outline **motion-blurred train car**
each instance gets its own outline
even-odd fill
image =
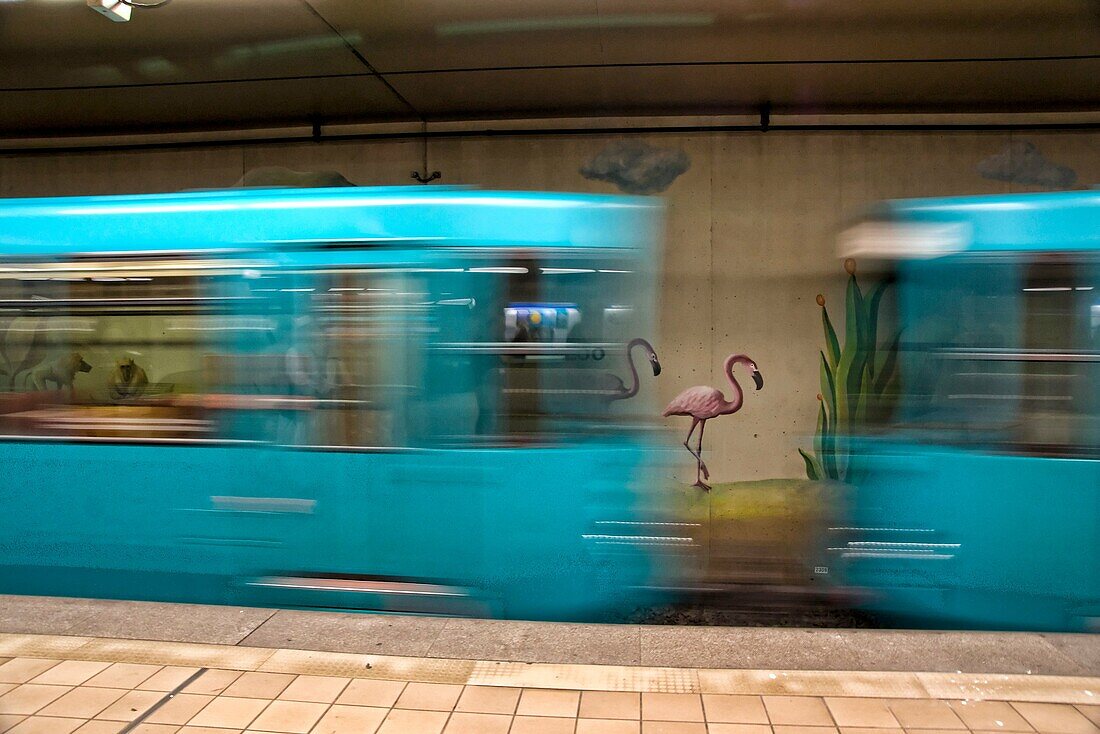
[[[882,263],[895,280],[896,324],[901,330],[898,385],[885,418],[866,436],[853,438],[853,465],[857,471],[850,526],[833,530],[832,551],[846,578],[870,591],[870,607],[905,620],[939,625],[1074,630],[1094,628],[1100,616],[1100,191],[887,202],[841,236],[843,254]]]
[[[588,618],[637,605],[656,568],[648,549],[663,538],[645,519],[650,468],[659,460],[648,394],[660,363],[640,337],[653,337],[654,277],[662,228],[661,206],[650,199],[425,188],[268,190],[3,201],[0,205],[0,569],[1,592],[549,618]]]

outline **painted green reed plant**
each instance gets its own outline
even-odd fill
[[[807,475],[811,480],[851,480],[848,439],[867,425],[869,415],[888,409],[889,397],[896,394],[897,358],[900,331],[885,345],[878,344],[879,309],[889,281],[879,281],[864,295],[857,280],[855,260],[847,259],[843,265],[849,276],[845,301],[845,339],[841,346],[827,310],[824,295],[818,294],[816,301],[821,310],[826,348],[820,352],[820,381],[819,406],[813,454],[800,449]]]

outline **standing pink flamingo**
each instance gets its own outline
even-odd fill
[[[734,390],[733,400],[727,402],[722,392],[716,388],[708,386],[695,386],[686,389],[671,401],[664,411],[663,416],[682,415],[693,417],[693,422],[683,445],[697,460],[697,482],[693,485],[709,491],[710,487],[702,479],[709,479],[709,472],[701,457],[703,435],[706,421],[718,416],[735,413],[743,406],[743,391],[732,373],[735,363],[749,366],[757,391],[763,387],[763,379],[754,361],[744,354],[728,356],[724,364],[724,370]],[[693,451],[690,445],[690,437],[699,425],[699,436],[697,449]]]

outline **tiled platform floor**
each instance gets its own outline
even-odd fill
[[[934,674],[695,670],[694,677],[673,679],[693,692],[663,692],[669,670],[602,666],[559,665],[487,674],[479,661],[441,671],[429,661],[227,646],[0,634],[0,654],[24,651],[13,657],[0,657],[0,732],[11,734],[263,734],[631,734],[960,734],[992,732],[1059,734],[1100,734],[1100,679],[1044,676],[989,676]],[[506,684],[521,680],[542,681],[541,688]],[[343,675],[303,673],[299,670],[344,671]]]

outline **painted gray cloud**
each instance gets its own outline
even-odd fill
[[[619,141],[608,145],[579,170],[585,179],[604,181],[615,184],[622,192],[633,194],[651,194],[664,191],[678,177],[690,168],[690,158],[682,151],[655,147],[640,141]]]
[[[1045,157],[1032,142],[1018,141],[1010,144],[1002,151],[986,158],[978,164],[977,169],[980,175],[988,179],[1055,189],[1067,188],[1073,185],[1077,178],[1076,172],[1070,167],[1056,164]]]

